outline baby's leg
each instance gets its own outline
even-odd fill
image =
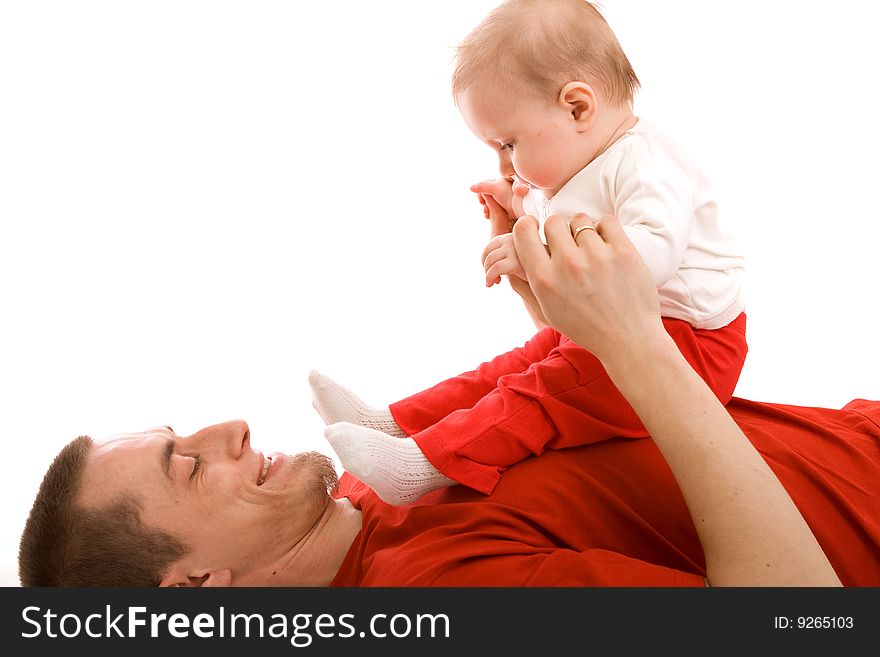
[[[367,404],[351,391],[319,372],[313,371],[308,376],[313,395],[313,406],[326,424],[345,422],[376,430],[397,438],[403,438],[407,435],[397,424],[388,408],[373,407]]]
[[[326,427],[325,435],[342,463],[345,470],[370,486],[383,501],[397,505],[407,504],[435,489],[458,483],[439,472],[427,459],[416,443],[410,438],[397,438],[373,429],[345,422],[340,422]]]
[[[310,373],[309,380],[313,395],[313,405],[326,424],[346,422],[378,430],[393,436],[402,437],[416,433],[432,425],[453,411],[471,407],[495,387],[499,378],[506,374],[523,372],[535,362],[542,360],[560,343],[561,335],[551,329],[544,329],[523,346],[501,355],[473,370],[447,380],[388,407],[371,407],[351,391],[324,375],[314,371]]]
[[[644,437],[646,433],[641,421],[611,381],[598,359],[564,337],[557,349],[523,373],[507,375],[498,380],[498,386],[470,409],[455,411],[436,424],[412,436],[427,458],[440,472],[460,483],[485,493],[491,493],[504,468],[546,449],[560,449],[596,442],[614,437]],[[746,356],[745,315],[728,326],[714,331],[700,331],[679,320],[663,319],[667,329],[689,362],[724,404],[730,399]]]
[[[582,349],[575,348],[594,361],[579,363],[583,371],[578,371],[563,351],[571,342],[561,337],[558,344],[542,360],[531,364],[525,371],[500,376],[492,388],[471,406],[460,406],[411,438],[393,438],[364,427],[344,422],[329,425],[324,433],[345,469],[373,488],[384,501],[394,504],[406,503],[433,489],[441,476],[488,494],[493,489],[503,468],[541,450],[558,436],[553,419],[542,407],[541,402],[564,398],[568,391],[580,389],[586,382],[578,377],[597,378],[604,372],[596,359]],[[452,379],[391,406],[404,413],[395,413],[395,417],[417,417],[421,420],[431,417],[439,408],[448,409],[450,397],[459,400],[479,386],[468,385],[472,379],[468,376],[462,381]],[[412,399],[418,400],[415,412],[408,412]],[[557,409],[555,421],[563,420],[563,414]],[[458,394],[446,395],[449,389]],[[410,472],[414,477],[403,477]]]
[[[391,410],[370,407],[350,391],[315,371],[310,376],[315,407],[328,426],[325,433],[345,469],[372,487],[384,501],[394,504],[407,504],[433,489],[457,483],[438,471],[428,460],[414,441],[406,436],[406,431],[418,432],[420,427],[429,427],[453,411],[470,408],[495,387],[499,378],[507,374],[524,371],[547,356],[562,340],[561,334],[551,329],[543,329],[525,345],[481,365],[475,370],[450,379],[391,406]],[[402,427],[395,420],[398,416],[394,409],[399,409]]]
[[[489,494],[505,468],[545,449],[561,449],[618,437],[643,437],[647,434],[640,420],[611,381],[596,357],[563,337],[556,348],[525,371],[500,377],[496,387],[470,407],[455,410],[438,422],[405,440],[381,439],[350,425],[328,428],[327,435],[347,469],[373,487],[387,502],[406,503],[443,484],[443,477]],[[730,400],[747,352],[744,315],[727,327],[714,331],[700,331],[679,320],[664,319],[665,326],[683,354],[724,404]],[[434,405],[430,394],[441,394],[451,382],[445,382],[415,397],[424,409],[439,408],[444,400]],[[406,417],[409,398],[394,405]]]
[[[538,332],[524,345],[496,357],[473,370],[448,379],[423,391],[390,405],[389,409],[396,423],[409,435],[413,435],[432,426],[454,411],[471,408],[496,388],[501,377],[525,372],[536,363],[543,361],[563,340],[562,335],[550,327]]]

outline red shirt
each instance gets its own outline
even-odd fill
[[[337,497],[347,497],[363,512],[363,525],[332,585],[339,586],[704,586],[705,567],[703,551],[678,486],[652,439],[616,439],[576,448],[546,452],[507,469],[494,492],[488,497],[459,485],[432,492],[411,505],[396,508],[381,501],[368,487],[346,472],[341,479]],[[844,585],[880,586],[880,402],[854,401],[842,410],[798,407],[734,399],[727,408],[772,468],[804,516]]]

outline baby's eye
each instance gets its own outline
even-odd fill
[[[511,150],[511,152],[514,148],[514,144],[512,143],[505,143],[500,146],[501,150]]]

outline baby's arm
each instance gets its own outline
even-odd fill
[[[493,218],[492,229],[492,236],[482,255],[487,287],[500,283],[502,275],[515,276],[527,282],[526,276],[519,262],[510,232],[514,223],[523,213],[523,200],[529,190],[528,186],[515,179],[500,178],[472,185],[471,190],[479,194],[486,218]],[[489,204],[492,200],[499,206],[494,216]],[[499,221],[506,216],[507,221]]]
[[[640,166],[623,169],[617,174],[614,212],[628,237],[641,255],[658,287],[667,283],[679,269],[695,224],[694,184],[685,171],[671,162],[655,167]]]
[[[493,198],[513,221],[524,214],[523,205],[523,199],[529,191],[528,186],[515,179],[511,180],[507,178],[499,178],[491,180],[483,181],[470,186],[470,190],[477,193],[484,210],[484,217],[489,218],[489,210],[484,197],[489,196]]]
[[[484,214],[488,219],[490,216],[489,209],[486,203],[486,196],[491,197],[505,212],[511,218],[516,219],[520,215],[516,213],[513,207],[513,182],[506,178],[498,178],[479,182],[471,186],[470,190],[478,195],[484,208]]]
[[[512,234],[508,232],[492,238],[486,246],[482,255],[487,287],[501,283],[501,275],[515,276],[527,282],[527,278],[519,261],[513,241]]]
[[[525,276],[513,275],[507,277],[512,287],[522,299],[529,315],[538,330],[547,326],[548,324]],[[513,223],[504,209],[490,196],[483,201],[487,216],[491,222],[491,229],[492,239],[489,244],[491,245],[496,238],[505,236],[512,237],[510,230]],[[513,252],[516,262],[515,268],[522,270],[514,247]],[[487,271],[487,285],[491,285],[489,275]],[[484,249],[484,264],[488,253]],[[490,279],[494,282],[499,282],[499,280]]]

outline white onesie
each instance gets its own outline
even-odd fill
[[[577,174],[552,199],[546,199],[540,190],[531,189],[523,200],[525,213],[538,217],[542,227],[548,216],[556,214],[568,217],[583,211],[595,220],[609,214],[615,215],[647,264],[659,290],[662,316],[685,320],[698,329],[717,329],[729,324],[745,309],[742,294],[745,260],[719,222],[717,207],[706,176],[677,145],[641,119],[603,153]]]

